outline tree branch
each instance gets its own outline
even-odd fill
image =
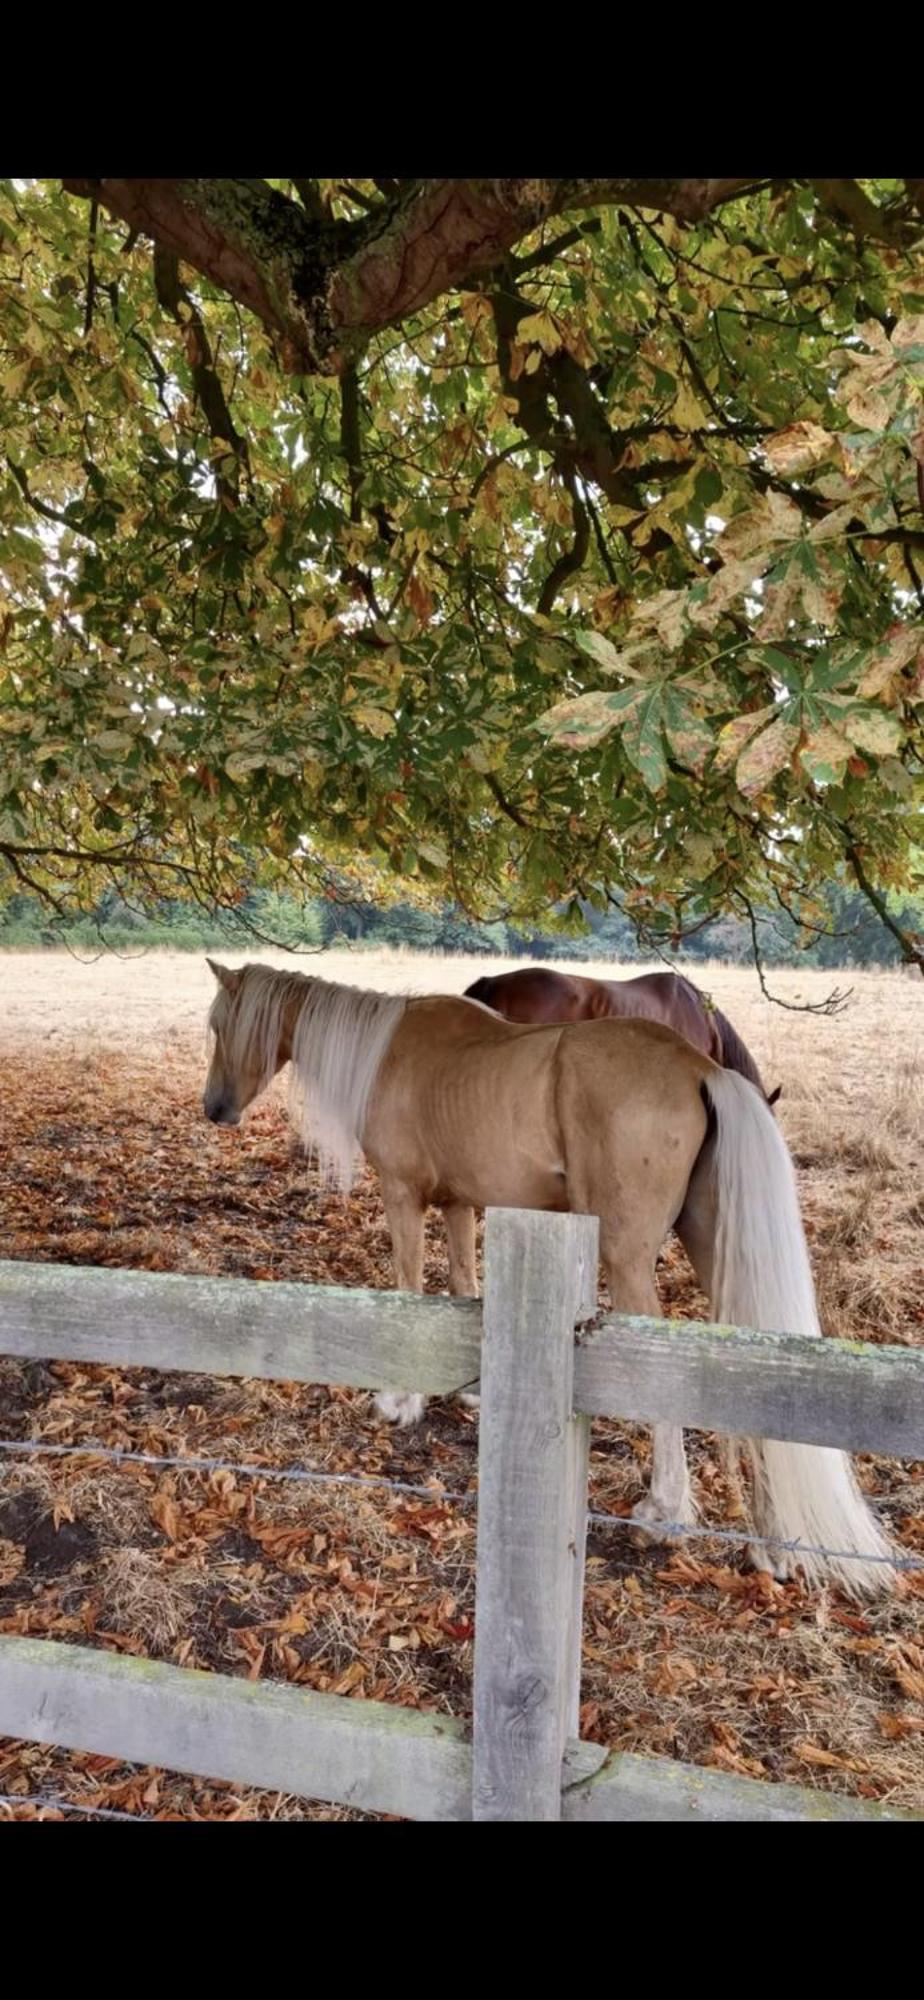
[[[788,1002],[769,990],[760,945],[755,911],[749,898],[740,890],[735,893],[747,916],[751,935],[753,960],[763,995],[770,1002],[787,1010],[820,1015],[826,1018],[834,1017],[845,1009],[853,989],[840,989],[835,986],[822,1002]]]
[[[294,201],[259,179],[67,179],[65,191],[96,203],[215,282],[280,337],[282,362],[293,372],[337,372],[343,360],[375,332],[397,324],[448,290],[468,287],[546,220],[563,212],[625,203],[695,222],[754,185],[746,180],[545,179],[441,180],[402,183],[369,214],[351,221],[322,218],[305,182],[298,183],[302,201]]]
[[[158,245],[155,249],[155,283],[159,301],[186,333],[187,356],[195,395],[208,425],[211,437],[228,444],[232,471],[228,470],[228,459],[219,457],[214,468],[217,494],[230,505],[237,505],[240,466],[247,466],[247,443],[235,428],[221,382],[216,369],[202,318],[180,279],[177,256]],[[180,305],[185,306],[188,317],[184,320]]]
[[[537,607],[539,614],[547,617],[551,614],[557,595],[569,577],[582,567],[588,552],[590,541],[590,517],[582,499],[575,479],[572,474],[566,481],[571,495],[574,538],[571,547],[564,550],[554,564],[542,587]]]
[[[492,772],[484,772],[484,781],[504,814],[517,826],[526,831],[530,830],[529,823],[518,810],[507,798],[499,782]]]
[[[823,208],[841,222],[846,222],[860,241],[871,237],[886,243],[894,242],[901,232],[897,227],[895,219],[883,212],[866,194],[855,179],[812,179],[811,184]]]
[[[867,875],[864,863],[848,828],[841,824],[841,830],[846,839],[845,853],[855,879],[862,893],[898,943],[905,963],[916,965],[924,978],[924,949],[914,941],[914,937],[905,931],[889,911],[886,900]]]

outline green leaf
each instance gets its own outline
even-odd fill
[[[662,731],[662,694],[660,688],[655,688],[641,698],[626,716],[622,731],[622,740],[626,755],[641,775],[649,791],[660,792],[668,779]]]

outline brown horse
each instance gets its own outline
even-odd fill
[[[636,1019],[532,1027],[511,1024],[464,997],[387,997],[253,964],[236,971],[213,965],[220,986],[209,1016],[214,1045],[204,1099],[205,1114],[217,1124],[236,1124],[246,1106],[290,1060],[297,1109],[327,1168],[347,1181],[360,1148],[379,1174],[400,1287],[423,1289],[424,1212],[430,1203],[443,1209],[449,1242],[451,1291],[476,1293],[474,1210],[492,1205],[596,1214],[610,1298],[616,1311],[659,1316],[654,1267],[664,1237],[676,1225],[719,1320],[803,1335],[821,1334],[790,1154],[763,1097],[752,1085],[659,1024]],[[813,1581],[836,1580],[855,1593],[890,1587],[889,1546],[855,1483],[848,1456],[831,1449],[753,1440],[755,1524],[771,1545],[778,1575],[798,1560]],[[651,1490],[637,1511],[646,1521],[693,1519],[681,1429],[655,1427]],[[405,1423],[420,1417],[424,1401],[407,1381],[378,1400],[382,1413]],[[753,1556],[759,1567],[769,1567],[766,1548]]]
[[[780,1087],[767,1096],[754,1058],[724,1014],[708,1003],[687,978],[672,972],[654,972],[619,981],[603,981],[537,966],[477,980],[465,994],[511,1021],[526,1023],[574,1022],[610,1018],[648,1019],[668,1026],[719,1065],[741,1073],[760,1090],[771,1107],[780,1098]]]

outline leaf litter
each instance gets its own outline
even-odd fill
[[[12,1459],[0,1468],[0,1631],[62,1639],[201,1668],[469,1717],[474,1625],[475,1510],[445,1495],[477,1493],[477,1416],[454,1401],[433,1401],[417,1430],[394,1431],[358,1390],[0,1360],[0,1433],[6,1438],[265,1465],[396,1479],[430,1489],[420,1497],[349,1485],[310,1486],[219,1471],[120,1465],[88,1457]],[[868,1611],[748,1572],[715,1541],[666,1545],[595,1525],[589,1534],[581,1729],[589,1740],[768,1780],[798,1782],[924,1808],[924,1656],[919,1629],[924,1578],[908,1577],[892,1605]],[[387,1229],[373,1176],[364,1173],[349,1199],[327,1193],[292,1147],[278,1090],[233,1135],[204,1125],[199,1112],[202,1055],[189,1036],[153,1054],[39,1048],[8,1067],[0,1148],[0,1200],[8,1257],[381,1287],[391,1283]],[[169,1820],[370,1818],[343,1808],[122,1764],[119,1760],[0,1740],[0,1792],[24,1803],[0,1806],[0,1818],[60,1818],[58,1808],[25,1802],[51,1795],[70,1805]],[[624,1516],[646,1484],[651,1442],[642,1426],[594,1424],[591,1507]],[[859,1473],[911,1550],[924,1550],[924,1466],[864,1458]],[[723,1526],[736,1510],[714,1439],[688,1434],[694,1481],[704,1519]],[[843,1255],[831,1212],[849,1232],[850,1188],[821,1179],[814,1199],[809,1173],[808,1211],[816,1261]],[[689,1316],[706,1310],[680,1250],[670,1245],[658,1270],[665,1311]],[[445,1256],[437,1217],[427,1227],[425,1287],[445,1289]],[[906,1318],[882,1335],[920,1341],[919,1295],[909,1288]],[[795,1106],[802,1143],[812,1122]],[[857,1332],[874,1338],[860,1310]]]

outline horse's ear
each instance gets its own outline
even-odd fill
[[[768,1106],[771,1108],[778,1102],[782,1094],[782,1086],[777,1086],[767,1099]]]
[[[217,981],[221,985],[232,995],[237,992],[241,978],[241,972],[230,969],[207,957],[206,962]]]

